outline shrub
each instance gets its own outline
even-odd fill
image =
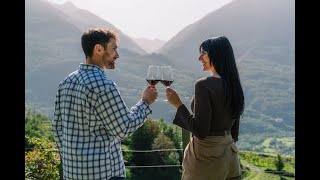
[[[59,172],[60,158],[59,153],[55,150],[55,146],[56,146],[54,142],[51,142],[46,139],[35,138],[33,137],[31,138],[27,136],[25,137],[27,142],[32,145],[33,149],[29,151],[25,151],[25,175],[26,179],[30,179],[45,180],[50,179],[54,180],[55,179],[59,179]]]

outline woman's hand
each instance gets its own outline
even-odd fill
[[[166,95],[168,102],[177,108],[177,109],[183,104],[180,99],[178,93],[177,95],[176,91],[170,88],[166,88]]]

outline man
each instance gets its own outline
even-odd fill
[[[91,180],[96,179],[125,179],[125,168],[120,144],[122,139],[132,135],[138,128],[142,126],[148,116],[152,111],[149,106],[156,100],[158,94],[154,86],[149,86],[144,89],[141,99],[138,103],[129,110],[124,103],[117,86],[114,82],[105,75],[103,69],[115,69],[115,62],[119,56],[117,49],[117,42],[120,38],[113,31],[105,29],[90,29],[83,34],[81,40],[82,46],[86,59],[86,63],[81,63],[79,70],[71,73],[59,84],[58,91],[56,95],[54,118],[52,122],[53,132],[62,161],[63,173],[63,179]]]

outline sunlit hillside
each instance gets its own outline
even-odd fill
[[[74,71],[85,61],[80,42],[80,38],[84,29],[91,26],[99,27],[100,26],[114,28],[122,38],[119,48],[120,57],[116,62],[117,68],[113,70],[106,70],[107,76],[111,77],[119,87],[122,96],[129,108],[139,100],[143,89],[147,84],[146,79],[147,67],[151,64],[172,66],[175,80],[171,87],[177,90],[180,94],[183,102],[189,107],[190,101],[194,93],[194,83],[198,78],[209,75],[201,72],[201,64],[197,60],[199,43],[207,38],[218,35],[226,35],[232,43],[245,95],[245,115],[241,118],[239,147],[243,150],[295,156],[295,64],[294,7],[294,3],[289,0],[236,0],[210,13],[203,18],[184,28],[155,53],[148,54],[143,50],[128,36],[122,33],[120,29],[95,15],[91,12],[79,9],[72,4],[55,5],[44,0],[26,0],[25,23],[26,27],[25,38],[26,73],[25,82],[25,96],[26,104],[39,112],[45,113],[51,118],[53,114],[54,99],[58,84],[65,76]],[[171,123],[175,112],[174,108],[165,101],[165,87],[160,82],[157,86],[159,93],[159,100],[152,105],[153,113],[150,118],[158,119],[163,118],[166,122]]]

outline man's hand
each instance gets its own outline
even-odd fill
[[[149,105],[150,105],[155,102],[156,98],[158,97],[158,93],[156,88],[154,87],[156,86],[151,85],[147,87],[146,87],[143,92],[142,96],[142,100],[148,104]]]

